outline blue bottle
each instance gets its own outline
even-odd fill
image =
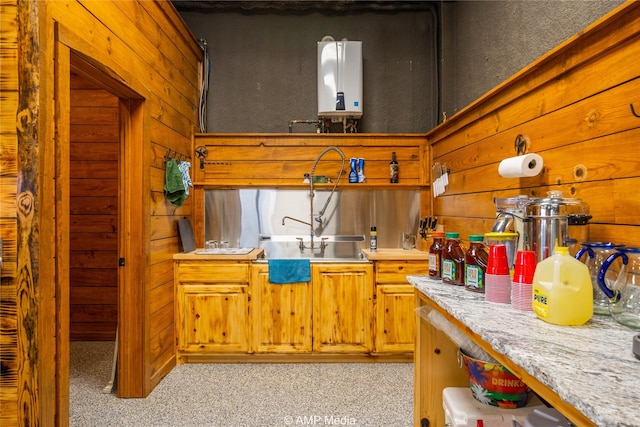
[[[357,168],[357,159],[355,158],[351,158],[350,161],[349,183],[358,183],[359,180]]]

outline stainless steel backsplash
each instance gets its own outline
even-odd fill
[[[232,190],[205,190],[205,240],[229,241],[232,247],[259,247],[259,235],[287,235],[310,236],[310,226],[289,220],[282,226],[283,217],[289,216],[306,222],[310,221],[310,207],[309,190],[249,189],[236,189]],[[314,221],[315,236],[329,235],[362,234],[367,237],[362,244],[363,249],[369,246],[368,237],[371,226],[376,226],[378,233],[378,247],[395,248],[401,247],[401,233],[406,232],[417,234],[420,211],[420,196],[418,190],[350,190],[344,191],[337,191],[333,196],[325,212],[323,225]],[[313,202],[315,215],[323,207],[331,191],[316,189]]]

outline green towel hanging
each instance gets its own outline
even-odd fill
[[[174,206],[181,206],[184,202],[186,197],[185,193],[185,189],[181,173],[177,161],[174,159],[170,159],[166,164],[164,192],[165,196]]]

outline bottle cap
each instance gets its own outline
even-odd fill
[[[455,239],[459,238],[459,233],[457,232],[446,232],[445,237],[449,239],[450,238]]]
[[[533,278],[537,264],[536,253],[533,251],[521,251],[523,250],[517,252],[514,270],[513,282],[529,284],[533,284]]]
[[[469,241],[474,242],[481,242],[484,240],[484,236],[482,235],[469,235]]]
[[[435,231],[431,233],[431,236],[435,238],[437,237],[440,238],[445,236],[445,232],[437,231]]]
[[[486,274],[503,275],[509,275],[509,269],[506,250],[506,245],[495,244],[494,245],[490,245],[487,265]]]

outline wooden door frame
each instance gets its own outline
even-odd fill
[[[49,201],[56,206],[56,237],[54,251],[56,255],[56,353],[56,411],[60,425],[68,425],[69,385],[69,225],[70,221],[69,204],[70,183],[69,178],[70,151],[69,146],[70,125],[69,114],[70,72],[74,72],[95,83],[119,98],[120,127],[118,185],[118,257],[126,259],[124,267],[119,267],[118,280],[118,320],[119,326],[118,349],[118,397],[144,397],[147,374],[145,367],[147,334],[144,321],[146,260],[144,218],[147,209],[144,200],[144,157],[143,153],[144,129],[144,99],[131,88],[122,83],[123,79],[114,78],[112,70],[73,49],[58,39],[56,43],[55,76],[55,127],[56,141],[54,149],[56,159],[54,200]],[[63,31],[63,26],[58,26],[58,31]]]

